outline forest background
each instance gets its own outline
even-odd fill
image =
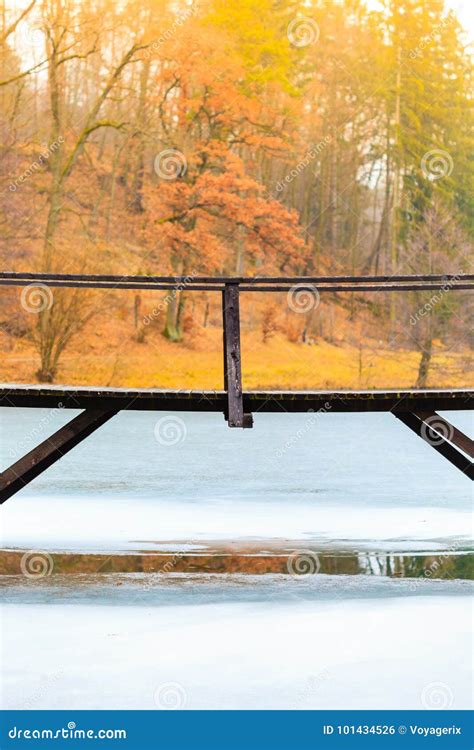
[[[454,11],[438,0],[389,0],[384,4],[359,0],[195,0],[91,0],[28,0],[0,4],[0,266],[4,271],[172,275],[302,275],[448,273],[471,273],[473,218],[472,58],[466,35]],[[243,386],[289,388],[466,386],[470,378],[469,292],[452,292],[448,284],[441,291],[381,294],[340,294],[242,295]],[[221,312],[218,294],[187,292],[185,283],[177,293],[60,290],[38,285],[21,289],[2,287],[0,298],[0,380],[167,387],[222,388]]]

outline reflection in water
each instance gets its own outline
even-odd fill
[[[368,574],[408,578],[471,579],[474,579],[474,559],[472,553],[458,554],[441,553],[429,555],[383,555],[369,553],[365,555],[359,555],[359,572],[364,572]]]
[[[467,551],[415,554],[386,553],[358,551],[343,553],[320,552],[316,549],[274,550],[270,553],[245,553],[207,550],[199,553],[180,552],[136,554],[79,554],[34,552],[34,561],[30,560],[32,553],[19,551],[0,551],[0,575],[6,576],[0,585],[8,585],[8,577],[21,575],[29,582],[35,583],[59,574],[163,573],[198,573],[283,574],[299,576],[318,573],[333,575],[360,575],[399,578],[434,579],[474,579],[474,555]]]

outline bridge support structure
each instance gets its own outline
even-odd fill
[[[0,406],[81,409],[81,413],[0,474],[0,504],[11,497],[122,410],[221,412],[231,428],[248,428],[253,426],[253,412],[297,413],[312,412],[390,412],[470,479],[474,479],[474,442],[438,414],[437,410],[454,410],[473,409],[474,392],[463,389],[441,390],[331,391],[244,391],[242,383],[242,363],[240,325],[240,293],[286,293],[288,301],[295,293],[305,291],[313,294],[366,293],[441,290],[453,292],[474,290],[474,275],[461,274],[358,277],[354,276],[320,277],[172,277],[47,274],[0,272],[0,286],[47,286],[51,292],[56,288],[127,290],[219,292],[222,298],[223,354],[224,389],[220,391],[196,391],[149,389],[94,388],[66,386],[0,385]]]
[[[396,417],[467,476],[474,481],[474,462],[470,459],[474,459],[474,441],[434,411],[427,412],[423,411],[399,411],[395,410],[394,413]]]
[[[48,438],[42,442],[0,474],[0,505],[20,490],[109,420],[118,412],[109,409],[93,408],[82,412]]]
[[[391,413],[449,461],[468,478],[474,481],[474,441],[437,413],[436,409],[459,410],[473,408],[474,395],[466,391],[398,391],[332,392],[325,391],[303,392],[241,392],[238,381],[230,397],[228,391],[165,391],[144,389],[132,391],[112,388],[92,389],[83,387],[35,386],[22,386],[0,387],[0,406],[67,409],[83,409],[82,412],[0,474],[0,504],[6,501],[122,410],[189,412],[222,412],[233,426],[247,426],[252,413],[329,413],[378,412]],[[229,354],[232,367],[237,368],[238,357],[234,357],[235,351],[229,343]],[[237,377],[235,368],[232,377]]]

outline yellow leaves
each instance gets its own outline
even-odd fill
[[[275,82],[283,89],[288,88],[291,63],[288,40],[285,34],[282,34],[282,19],[273,0],[214,0],[208,22],[213,26],[223,30],[230,38],[229,48],[237,49],[242,58],[245,70],[245,80],[254,90],[268,82]]]
[[[106,382],[112,386],[213,389],[222,388],[222,330],[218,324],[203,329],[201,308],[192,317],[200,335],[190,351],[185,337],[184,343],[169,343],[157,330],[148,338],[145,346],[134,341],[133,319],[130,305],[120,314],[98,317],[87,326],[83,334],[71,344],[63,359],[59,379],[70,384],[95,385]],[[263,343],[261,330],[249,331],[244,327],[242,332],[243,380],[245,389],[321,389],[394,388],[412,387],[416,379],[420,356],[418,352],[405,350],[394,352],[372,342],[362,342],[362,349],[348,344],[334,345],[319,338],[313,347],[291,340],[280,331]],[[466,376],[462,369],[463,353],[438,351],[434,353],[434,369],[428,387],[466,387]],[[37,364],[32,343],[23,339],[16,342],[10,358],[6,355],[2,363],[5,379],[20,382],[33,382]],[[263,301],[255,311],[253,295],[243,295],[241,306],[244,322],[252,305],[254,315],[263,313]],[[163,297],[143,295],[142,308],[144,313],[156,307]],[[117,369],[117,351],[125,342],[127,354]],[[211,319],[219,320],[217,303],[212,308]],[[202,266],[203,271],[214,271],[211,267]],[[2,340],[4,351],[8,345]]]

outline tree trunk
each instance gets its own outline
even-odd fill
[[[432,338],[431,333],[425,341],[420,362],[417,381],[416,386],[418,388],[426,388],[427,384],[428,377],[430,364],[432,355]]]
[[[133,213],[144,213],[142,189],[143,189],[145,162],[145,143],[146,113],[147,89],[150,69],[150,60],[148,59],[142,63],[142,68],[140,74],[140,86],[138,103],[136,145],[136,159],[133,170],[132,182],[130,190],[131,195],[129,203],[130,209]]]
[[[178,304],[177,295],[171,295],[171,299],[169,299],[167,307],[165,323],[163,335],[171,341],[175,342],[179,340],[177,324]]]

